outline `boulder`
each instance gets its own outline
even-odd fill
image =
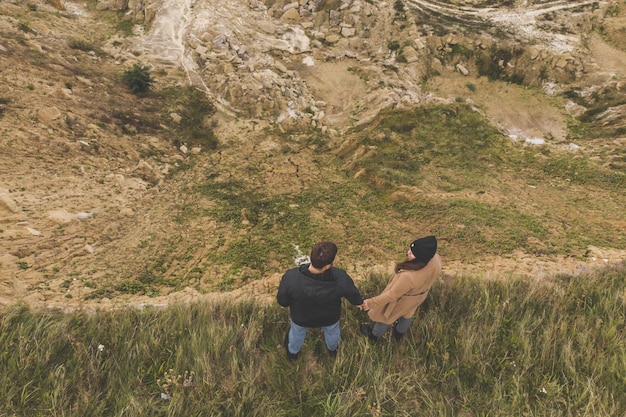
[[[41,108],[37,111],[37,114],[39,121],[45,124],[48,124],[53,121],[62,117],[62,113],[58,108],[54,107],[47,107]]]
[[[286,10],[281,17],[281,21],[288,23],[294,23],[299,21],[300,19],[300,15],[297,9],[294,8]]]

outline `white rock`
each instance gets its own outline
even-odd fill
[[[30,233],[35,236],[41,236],[42,234],[41,232],[35,229],[30,227],[26,227],[26,230]]]
[[[463,75],[466,76],[470,73],[469,72],[466,67],[461,64],[457,64],[456,67],[457,71]]]
[[[81,220],[86,220],[92,218],[94,214],[93,212],[81,212],[77,213],[77,218]]]

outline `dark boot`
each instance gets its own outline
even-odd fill
[[[337,357],[338,349],[338,348],[334,350],[331,350],[327,348],[328,353],[330,357],[330,358],[335,359]]]
[[[393,337],[395,341],[400,341],[404,335],[404,333],[401,333],[397,331],[395,327],[393,327],[392,332]]]
[[[372,328],[369,325],[363,324],[361,326],[360,324],[360,329],[361,333],[367,336],[370,341],[374,342],[378,341],[379,337],[375,336],[372,332]]]
[[[288,330],[285,336],[284,343],[284,345],[288,359],[291,361],[295,361],[298,359],[299,353],[299,352],[294,354],[290,352],[288,347],[289,341],[289,330]]]

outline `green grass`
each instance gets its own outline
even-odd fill
[[[580,153],[567,153],[547,147],[522,147],[501,134],[478,113],[463,104],[384,112],[376,121],[344,136],[341,147],[329,148],[329,143],[313,133],[296,135],[264,133],[280,145],[256,159],[239,150],[240,142],[224,140],[204,158],[191,158],[169,176],[180,178],[182,203],[172,211],[172,217],[182,229],[195,230],[197,225],[213,222],[212,230],[187,240],[173,236],[146,244],[145,253],[153,254],[120,287],[104,281],[98,289],[102,295],[112,291],[159,295],[159,286],[179,289],[190,286],[200,291],[228,290],[292,266],[297,244],[305,254],[316,240],[331,239],[340,246],[340,261],[345,268],[380,263],[384,256],[402,253],[406,244],[420,234],[432,233],[442,238],[441,254],[456,261],[473,261],[483,256],[509,254],[517,250],[537,254],[557,254],[583,258],[589,245],[622,249],[626,243],[618,229],[625,220],[623,208],[626,175]],[[182,116],[181,127],[171,126],[179,141],[188,141],[194,133],[185,131],[185,126],[203,127],[203,120],[214,111],[200,92],[192,89],[167,89],[156,93],[165,103],[164,118],[173,111]],[[151,125],[135,114],[127,121],[145,130]],[[276,183],[276,166],[297,172],[292,178],[283,174]],[[525,200],[514,195],[533,186]],[[207,249],[189,250],[190,241]],[[256,140],[252,136],[245,146],[256,147]],[[238,159],[225,157],[236,152]]]
[[[419,186],[433,178],[429,171],[448,168],[457,174],[451,184],[454,189],[480,188],[485,179],[510,169],[523,171],[532,177],[544,180],[566,180],[578,184],[613,189],[623,189],[626,184],[626,176],[623,172],[610,169],[581,155],[562,153],[546,148],[520,148],[490,125],[487,120],[468,106],[459,104],[455,106],[422,107],[407,111],[394,110],[382,115],[379,123],[354,135],[353,146],[344,148],[342,156],[347,157],[358,146],[368,146],[372,148],[365,157],[359,159],[353,169],[357,171],[363,168],[370,182],[384,188],[400,185]],[[535,156],[540,151],[548,158],[540,159]]]
[[[200,204],[191,204],[183,208],[178,219],[181,223],[193,218],[210,217],[231,228],[241,230],[241,236],[224,242],[206,256],[211,263],[229,264],[229,268],[224,275],[228,276],[228,285],[218,284],[220,289],[233,289],[240,282],[267,275],[283,265],[290,265],[297,254],[294,245],[299,245],[305,253],[315,242],[316,236],[334,236],[340,245],[347,241],[356,244],[367,241],[371,232],[366,226],[374,221],[374,217],[383,215],[384,207],[376,205],[377,199],[370,195],[360,195],[361,190],[350,180],[343,184],[318,184],[315,188],[291,195],[269,195],[257,189],[255,184],[235,179],[224,182],[210,180],[193,188],[189,193],[212,202],[208,208],[200,208]],[[336,230],[337,222],[353,225],[343,233]],[[332,218],[317,218],[314,213],[327,211],[333,213]],[[361,210],[361,220],[354,219],[356,210]]]
[[[459,179],[457,186],[464,188],[473,186],[472,179],[492,173],[501,162],[510,147],[510,143],[480,115],[464,105],[452,106],[422,107],[409,111],[389,111],[382,115],[380,121],[371,128],[355,134],[354,144],[369,146],[372,150],[355,165],[354,170],[364,169],[369,179],[385,188],[390,185],[400,185],[419,186],[427,177],[424,172],[442,167],[452,167],[466,179]],[[347,146],[343,152],[344,157],[354,149]]]
[[[174,144],[178,146],[183,143],[189,146],[201,146],[207,149],[214,149],[218,146],[218,141],[211,128],[205,124],[205,120],[214,114],[216,110],[214,106],[209,100],[205,93],[194,88],[190,87],[183,88],[175,87],[168,87],[158,93],[159,97],[163,99],[168,110],[172,113],[178,113],[181,118],[180,122],[172,126],[178,136]]]
[[[34,311],[14,305],[0,314],[0,394],[3,398],[0,414],[10,416],[403,416],[415,415],[434,416],[478,415],[501,416],[620,416],[626,412],[626,378],[625,301],[626,269],[622,266],[580,275],[560,275],[538,281],[512,277],[489,281],[472,276],[446,277],[435,286],[404,340],[397,345],[388,337],[373,346],[358,334],[358,324],[367,318],[359,311],[346,305],[342,325],[342,345],[336,362],[328,358],[319,331],[310,332],[298,362],[287,362],[281,344],[287,325],[287,312],[276,304],[264,305],[244,300],[110,311],[62,313],[55,311]],[[375,294],[383,287],[387,277],[376,275],[359,284],[365,295]]]

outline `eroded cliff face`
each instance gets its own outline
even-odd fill
[[[167,0],[159,2],[99,2],[99,8],[115,8],[135,18],[135,38],[109,40],[107,50],[121,61],[145,61],[171,69],[183,68],[191,83],[204,90],[226,111],[234,115],[300,126],[343,129],[349,124],[365,123],[382,108],[417,104],[434,99],[421,88],[424,80],[453,73],[469,76],[479,75],[529,86],[557,84],[566,86],[584,79],[593,64],[588,46],[591,32],[615,7],[608,3],[585,1],[570,3],[550,2],[494,7],[431,3],[424,1],[328,1],[312,0],[296,2],[276,1],[218,1]],[[316,88],[319,78],[331,80],[346,67],[360,79],[358,94],[327,106],[334,94],[323,94],[324,88]],[[350,63],[336,69],[331,65],[321,65],[341,61]],[[359,83],[352,79],[350,87]]]

